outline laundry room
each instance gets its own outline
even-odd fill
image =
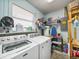
[[[79,0],[0,0],[0,59],[79,59],[79,27]]]

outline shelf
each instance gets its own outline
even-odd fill
[[[17,35],[26,34],[35,33],[37,32],[17,32],[13,33],[0,33],[0,37],[6,36]]]
[[[52,41],[53,44],[61,45],[61,42]]]
[[[78,52],[79,48],[73,47],[73,50],[77,50]]]
[[[53,48],[53,50],[56,50],[62,52],[61,49],[62,48]]]
[[[79,14],[79,11],[75,12],[74,13],[73,11],[72,16],[75,15]]]
[[[74,39],[72,43],[73,47],[79,48],[79,41],[75,40]]]
[[[79,5],[76,6],[71,8],[71,12],[72,11],[79,9]]]
[[[79,45],[73,45],[73,47],[78,48],[79,48]]]
[[[68,54],[63,52],[57,51],[59,50],[53,50],[59,54],[61,54],[65,56],[68,56]]]

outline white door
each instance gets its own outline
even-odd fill
[[[44,42],[46,43],[41,44],[40,49],[40,59],[50,59],[51,55],[51,41],[50,40],[48,41]]]
[[[21,54],[13,58],[14,59],[38,59],[38,46],[34,47],[31,49],[25,52],[24,52]]]
[[[0,56],[2,53],[2,45],[0,43]]]

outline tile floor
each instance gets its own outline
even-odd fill
[[[51,56],[51,59],[68,59],[67,55],[65,55],[62,53],[58,51],[54,50]]]
[[[66,55],[56,50],[54,50],[51,56],[51,59],[69,59],[68,56],[69,55]],[[79,59],[79,57],[74,57],[71,59]]]

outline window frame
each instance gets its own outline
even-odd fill
[[[18,4],[12,3],[12,17],[14,18],[22,21],[22,20],[27,22],[31,22],[33,25],[34,19],[34,14],[32,12],[27,10],[22,7],[17,5]],[[26,11],[32,14],[33,16],[33,20],[32,21],[28,19],[25,19],[13,16],[13,5],[17,6],[17,7],[21,8]]]

